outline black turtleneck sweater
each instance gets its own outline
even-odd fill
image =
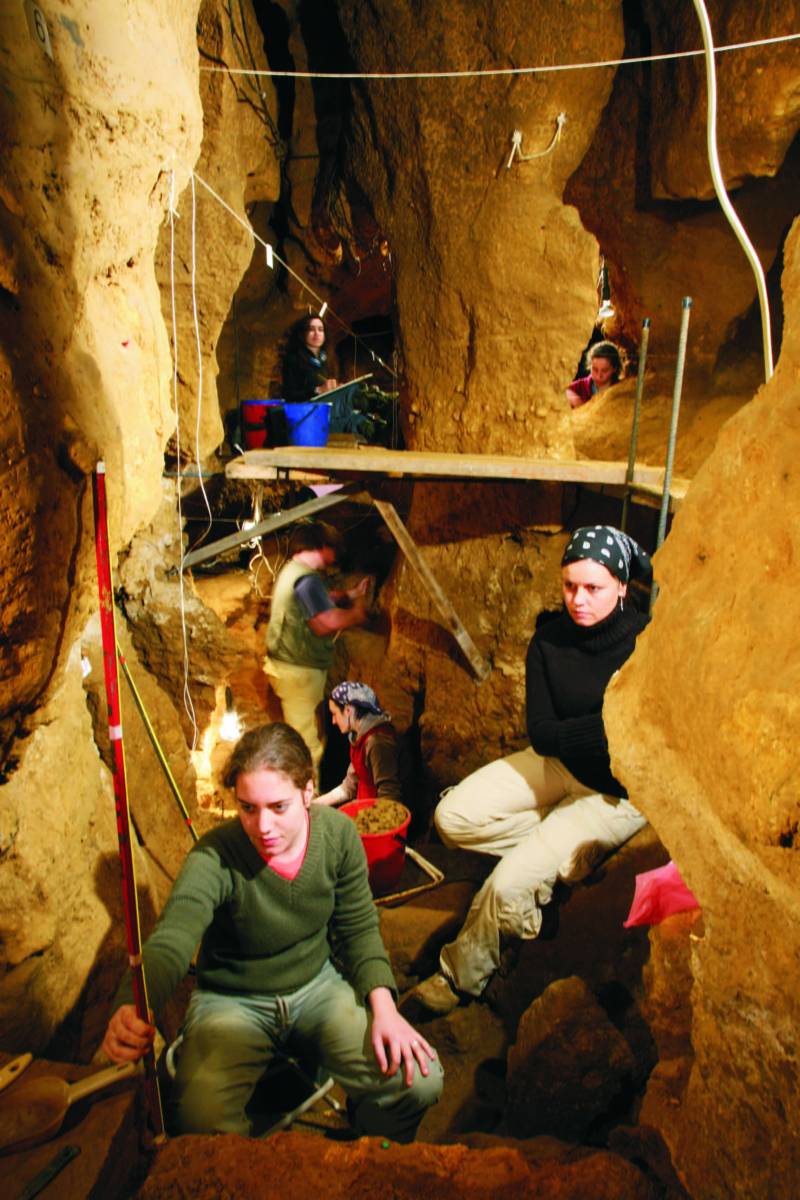
[[[626,791],[611,774],[607,742],[602,716],[604,694],[609,680],[633,652],[636,638],[648,623],[649,617],[631,608],[617,609],[601,623],[587,628],[576,625],[565,610],[542,625],[531,640],[526,658],[526,711],[528,735],[533,749],[542,756],[558,758],[581,783],[604,794],[625,797]]]

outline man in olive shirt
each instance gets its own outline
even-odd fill
[[[328,592],[322,574],[336,564],[339,539],[338,532],[320,523],[299,526],[295,534],[293,554],[278,574],[273,590],[264,669],[273,690],[280,700],[285,721],[299,732],[310,749],[316,776],[325,746],[318,727],[317,710],[323,699],[328,671],[334,656],[335,637],[341,630],[364,623],[367,618],[365,598],[368,581],[365,577],[356,587],[345,592]]]

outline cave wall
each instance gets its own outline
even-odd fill
[[[171,428],[169,348],[153,261],[169,193],[167,161],[193,162],[202,136],[193,5],[140,1],[127,6],[126,19],[97,3],[66,4],[48,12],[52,59],[31,39],[22,5],[4,6],[0,18],[4,81],[0,112],[3,147],[2,236],[4,271],[2,306],[3,516],[3,701],[5,780],[2,790],[3,962],[0,995],[6,1048],[40,1050],[81,1002],[102,959],[119,952],[118,912],[109,891],[106,868],[117,852],[110,775],[99,756],[82,679],[80,641],[97,603],[89,474],[99,456],[107,462],[112,547],[127,542],[159,497],[164,445]],[[147,862],[139,858],[144,891],[152,881]]]
[[[654,567],[661,589],[652,624],[610,694],[605,708],[615,769],[657,829],[703,908],[705,934],[692,942],[692,1042],[695,1058],[687,1089],[665,1130],[691,1195],[744,1197],[790,1194],[799,1176],[798,1037],[800,1013],[795,982],[800,956],[800,821],[794,745],[800,671],[793,575],[798,556],[800,420],[800,223],[796,222],[787,246],[783,281],[787,329],[775,376],[725,428],[714,452],[699,472]]]
[[[5,89],[0,100],[3,176],[0,210],[0,393],[5,459],[0,494],[3,510],[2,690],[0,696],[4,757],[0,834],[3,893],[0,998],[5,1048],[42,1050],[56,1034],[60,1052],[85,1057],[93,1053],[123,959],[115,819],[109,769],[99,642],[90,473],[100,456],[107,462],[111,555],[125,547],[127,602],[134,617],[146,609],[151,629],[167,623],[175,634],[160,663],[145,620],[133,640],[120,614],[117,634],[190,809],[194,810],[195,779],[182,722],[178,565],[181,540],[173,487],[168,489],[169,529],[162,528],[164,450],[175,428],[172,390],[169,207],[174,204],[179,403],[189,443],[204,458],[222,439],[215,385],[215,343],[252,244],[216,202],[198,193],[193,221],[189,176],[192,164],[244,218],[244,204],[278,193],[278,166],[262,135],[263,121],[218,75],[199,75],[199,62],[234,54],[224,5],[139,1],[126,6],[124,21],[106,6],[77,0],[47,12],[52,59],[31,39],[22,5],[3,8],[0,23]],[[146,934],[188,847],[187,834],[126,690],[121,683],[143,928]],[[204,369],[203,418],[195,431],[198,336]],[[226,639],[188,592],[185,611]],[[197,333],[192,314],[191,239],[196,243]],[[231,647],[209,651],[197,669],[217,667]],[[210,699],[199,705],[201,716],[214,706],[214,679],[209,678]],[[171,686],[159,687],[159,667]],[[147,562],[147,580],[136,568]]]
[[[3,513],[3,715],[32,709],[52,678],[92,603],[86,588],[86,473],[100,455],[106,458],[110,483],[110,516],[115,544],[127,540],[148,510],[162,470],[162,448],[169,426],[169,353],[152,258],[168,194],[164,164],[172,154],[192,162],[199,144],[200,123],[192,4],[132,4],[127,23],[97,4],[65,5],[51,21],[52,61],[29,36],[23,5],[5,6],[0,17],[5,85],[0,103],[0,134],[3,144],[3,186],[0,222],[3,268],[2,319]]]
[[[572,448],[562,390],[586,341],[594,312],[597,248],[573,208],[563,203],[564,185],[585,154],[610,92],[610,72],[588,74],[578,91],[567,75],[372,82],[357,94],[351,168],[372,200],[392,248],[395,266],[396,324],[407,396],[404,411],[407,442],[417,448],[564,454]],[[613,58],[623,47],[622,14],[617,2],[541,6],[532,22],[513,5],[456,3],[445,8],[381,1],[370,6],[339,6],[342,23],[363,69],[372,71],[437,70],[445,60],[450,70],[591,58],[599,44]],[[547,147],[559,112],[568,115],[562,140],[548,157],[506,168],[514,128],[523,131],[523,153]]]
[[[174,319],[177,332],[177,386],[182,459],[204,461],[222,443],[224,434],[217,385],[217,345],[231,305],[232,293],[252,259],[263,262],[263,253],[255,255],[247,211],[259,202],[274,201],[280,192],[280,169],[276,151],[274,117],[275,99],[271,80],[261,77],[255,87],[250,79],[228,75],[224,63],[235,69],[243,63],[263,70],[267,65],[261,46],[262,37],[250,4],[240,6],[234,13],[218,0],[202,0],[197,16],[197,42],[201,69],[198,79],[203,118],[203,139],[194,179],[175,199],[179,214],[172,231],[167,221],[162,225],[155,264],[164,323],[171,334]]]
[[[618,69],[607,105],[588,152],[567,185],[564,198],[579,209],[583,223],[596,235],[609,264],[613,301],[618,313],[606,331],[636,348],[643,315],[653,319],[648,360],[655,372],[672,373],[684,294],[694,298],[687,362],[704,376],[695,384],[705,401],[720,349],[755,297],[755,283],[751,269],[714,196],[706,146],[706,86],[704,57],[665,63],[649,63]],[[798,128],[797,52],[796,42],[716,55],[718,83],[718,141],[721,166],[732,199],[766,271],[770,268],[797,207],[797,153],[786,156]],[[626,55],[643,55],[693,49],[703,44],[693,4],[666,5],[649,0],[629,9]],[[796,31],[799,15],[797,3],[744,5],[733,0],[709,0],[707,7],[717,46]],[[757,354],[754,371],[738,368],[747,396],[763,378]]]

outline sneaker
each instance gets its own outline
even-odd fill
[[[460,1004],[460,998],[446,977],[441,972],[437,972],[412,989],[411,995],[430,1011],[442,1015],[446,1014],[454,1010]]]

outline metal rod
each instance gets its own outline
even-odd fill
[[[195,842],[199,841],[199,836],[196,831],[179,789],[163,751],[121,649],[117,645],[117,656],[125,678],[130,688],[135,703],[143,722],[147,733],[170,788],[192,837]]]
[[[109,734],[121,869],[123,909],[136,1012],[140,1020],[150,1023],[150,1014],[141,948],[141,936],[134,865],[131,844],[130,822],[122,732],[122,717],[117,667],[114,601],[111,574],[105,481],[105,463],[98,462],[93,478],[96,557],[99,593],[99,605]],[[156,1141],[165,1138],[162,1106],[152,1045],[144,1055],[145,1090]]]
[[[645,368],[650,330],[650,317],[644,317],[642,324],[642,330],[640,346],[636,391],[629,448],[629,453],[621,518],[621,530],[626,531],[632,484],[634,473],[638,440],[638,428],[644,385]]]
[[[684,297],[682,301],[682,314],[677,357],[670,427],[665,465],[662,496],[656,544],[656,551],[660,548],[665,538],[668,513],[669,509],[671,480],[677,433],[689,322],[692,301],[691,297]],[[650,607],[651,612],[658,594],[658,585],[654,582],[651,590]]]
[[[183,559],[183,570],[214,557],[223,552],[267,534],[348,499],[347,485],[343,485],[342,490],[334,494],[329,494],[304,503],[286,511],[275,514],[248,529],[240,531],[190,552]]]

